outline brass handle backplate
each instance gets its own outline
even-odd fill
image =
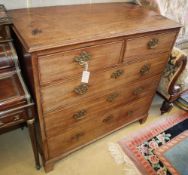
[[[159,40],[156,38],[151,39],[148,43],[148,47],[149,49],[153,49],[157,47],[159,43]]]
[[[87,112],[86,110],[83,110],[79,111],[74,114],[73,113],[73,118],[76,120],[80,120],[84,118],[85,118],[85,116]]]
[[[148,74],[150,70],[150,66],[151,67],[149,64],[145,64],[140,70],[140,73],[142,76]]]
[[[71,137],[71,141],[77,141],[81,138],[80,137],[84,136],[85,133],[83,132],[79,132],[81,133],[78,133],[75,135]]]
[[[91,55],[85,51],[82,51],[79,56],[75,56],[74,59],[74,61],[80,64],[81,65],[83,65],[83,62],[86,62],[90,60],[91,59]]]
[[[20,119],[20,116],[18,115],[14,117],[14,121],[16,121]]]
[[[140,87],[136,88],[133,92],[134,95],[139,95],[144,92],[144,88],[143,87]]]
[[[124,71],[125,70],[120,69],[118,70],[116,70],[116,71],[112,73],[111,78],[112,78],[116,79],[122,75],[123,75]]]
[[[78,86],[74,89],[74,92],[80,95],[81,95],[85,94],[88,90],[88,84],[82,84]]]
[[[119,93],[115,92],[111,94],[107,97],[106,101],[107,100],[109,102],[113,102],[119,95]]]
[[[105,119],[104,118],[102,122],[105,123],[111,123],[114,117],[113,115],[111,115],[107,116]]]

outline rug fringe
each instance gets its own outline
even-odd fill
[[[121,149],[119,145],[114,143],[109,143],[108,146],[108,148],[113,158],[117,164],[123,164],[124,162],[124,158],[123,154],[122,154],[120,149]]]
[[[125,169],[124,167],[125,175],[139,175],[142,173],[139,173],[139,172],[135,165],[130,159],[127,155],[124,154],[120,146],[118,145],[120,144],[113,143],[109,143],[108,145],[108,149],[116,163],[119,165],[121,164],[125,164]]]

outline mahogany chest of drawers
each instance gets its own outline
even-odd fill
[[[8,12],[13,19],[12,33],[15,41],[22,66],[31,89],[37,105],[39,124],[38,130],[40,135],[39,139],[43,162],[46,171],[52,170],[55,161],[67,155],[71,152],[128,124],[138,120],[142,123],[147,118],[149,109],[154,95],[175,40],[180,28],[179,24],[165,18],[154,12],[142,8],[136,5],[124,3],[109,3],[105,4],[99,4],[64,6],[48,7],[14,10]],[[83,71],[90,71],[89,81],[87,84],[87,76],[83,75]],[[85,82],[80,80],[86,78]]]

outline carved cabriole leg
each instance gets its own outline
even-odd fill
[[[47,173],[53,170],[54,168],[54,162],[45,162],[44,165],[44,169],[46,173]]]
[[[35,120],[33,119],[29,119],[31,120],[27,120],[27,123],[28,127],[31,140],[32,146],[33,151],[35,160],[36,169],[38,170],[40,169],[40,165],[39,156],[37,143],[36,136],[35,124]]]
[[[173,103],[171,102],[167,102],[169,101],[164,100],[160,109],[161,111],[161,115],[162,115],[167,112],[170,112],[173,107]]]

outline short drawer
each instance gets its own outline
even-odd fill
[[[87,121],[80,125],[74,125],[71,129],[66,132],[59,132],[59,134],[54,137],[50,138],[47,139],[49,151],[49,157],[52,158],[60,154],[62,154],[72,150],[87,143],[112,131],[120,127],[129,123],[140,119],[146,115],[150,105],[151,101],[151,95],[148,99],[148,97],[141,99],[143,100],[136,101],[127,105],[123,105],[117,108],[113,108],[110,110],[106,111],[102,111],[95,114],[95,117]]]
[[[150,34],[147,35],[147,36],[135,38],[131,38],[127,40],[125,53],[125,57],[140,56],[148,54],[164,52],[170,51],[171,48],[174,41],[176,37],[177,32],[170,32],[168,33]]]
[[[166,53],[162,54],[157,54],[153,56],[142,58],[146,60],[141,62],[137,62],[133,64],[120,66],[116,68],[110,69],[106,71],[102,71],[97,73],[91,73],[89,83],[85,90],[83,85],[81,85],[80,81],[81,77],[78,79],[66,82],[57,83],[50,86],[43,87],[41,90],[42,102],[43,112],[46,113],[55,110],[59,108],[63,108],[68,105],[72,105],[74,103],[79,103],[84,98],[89,98],[92,96],[99,97],[105,94],[111,89],[115,89],[121,86],[127,87],[129,84],[144,80],[154,76],[161,73],[161,70],[163,70],[169,54]],[[85,94],[78,94],[73,90],[80,88],[83,92],[86,91]],[[150,80],[151,82],[154,80]]]
[[[121,105],[126,105],[132,102],[141,98],[147,97],[149,98],[153,96],[156,88],[158,84],[159,76],[155,77],[153,82],[150,81],[152,80],[146,80],[140,83],[141,82],[126,87],[122,86],[117,89],[107,92],[104,95],[97,98],[86,98],[78,103],[72,106],[68,106],[62,110],[57,112],[53,112],[49,113],[44,116],[47,137],[52,137],[56,136],[59,132],[65,131],[72,127],[74,124],[79,125],[87,121],[95,118],[97,112],[107,110],[111,110],[111,109]]]
[[[17,111],[13,113],[10,113],[6,115],[0,117],[0,128],[5,127],[16,124],[22,122],[23,122],[27,119],[25,111],[24,111],[20,110],[22,111]]]
[[[41,84],[43,84],[51,82],[56,80],[60,80],[80,75],[80,77],[83,70],[84,70],[83,65],[82,66],[80,61],[87,61],[89,65],[89,71],[93,72],[93,71],[107,67],[117,64],[118,64],[122,47],[123,40],[118,42],[116,42],[88,47],[83,48],[69,51],[65,52],[57,53],[45,56],[40,56],[38,60],[40,79]]]

